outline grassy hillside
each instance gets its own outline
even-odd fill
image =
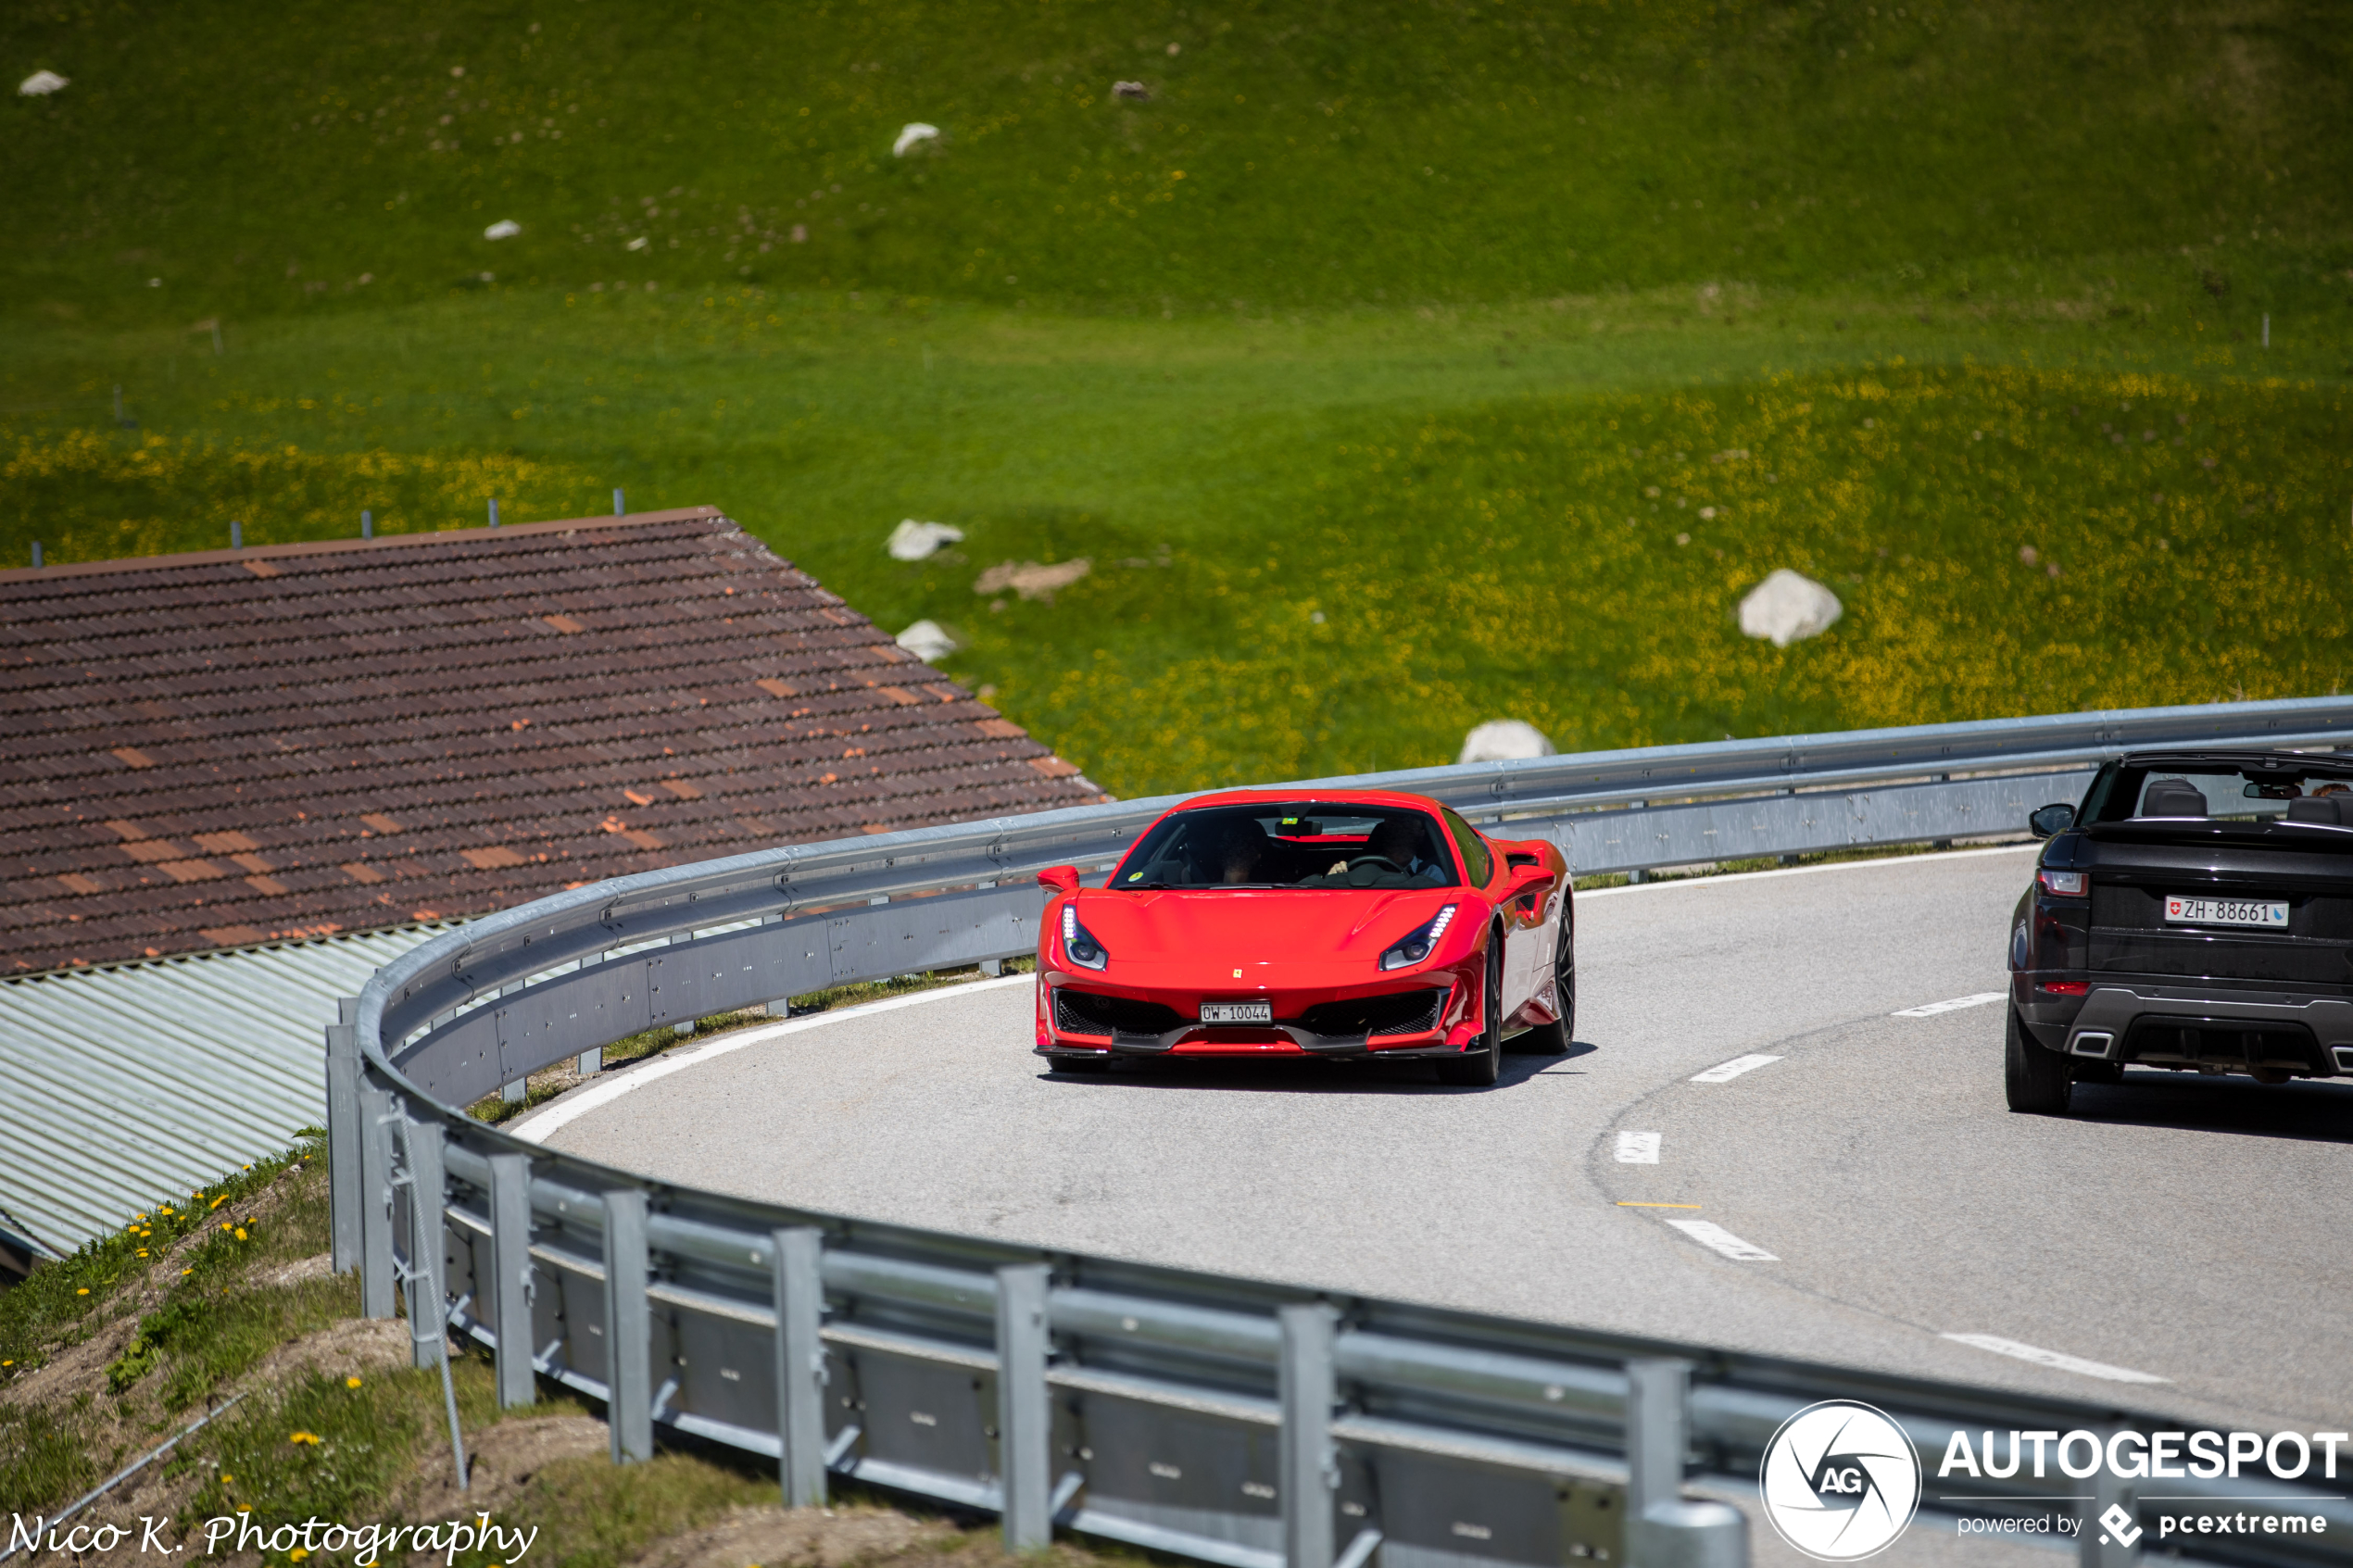
[[[2333,688],[2342,680],[2353,484],[2341,438],[2353,316],[2347,45],[2331,7],[1426,5],[1032,7],[715,4],[659,13],[576,0],[560,7],[53,5],[0,18],[0,65],[73,78],[56,96],[1,100],[0,168],[26,214],[0,249],[0,561],[96,556],[286,538],[471,522],[493,492],[513,518],[715,501],[893,628],[928,615],[969,645],[945,663],[1120,792],[1447,759],[1468,724],[1509,712],[1576,746]],[[1831,633],[1783,651],[1739,636],[1730,607],[1780,564],[1829,581],[1847,608]],[[973,589],[985,567],[1087,557],[1095,570],[1048,602]],[[962,549],[914,567],[888,561],[880,541],[906,515],[965,527]],[[889,143],[917,119],[943,134],[903,159]]]

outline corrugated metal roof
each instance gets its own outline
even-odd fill
[[[298,1128],[324,1124],[324,1026],[337,1019],[336,997],[357,995],[371,972],[447,925],[435,925],[0,983],[0,1229],[62,1256],[157,1203],[181,1198],[292,1142]]]

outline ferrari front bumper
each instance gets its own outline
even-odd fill
[[[1042,1055],[1190,1055],[1212,1056],[1293,1055],[1339,1059],[1458,1054],[1459,1046],[1448,1043],[1451,989],[1431,986],[1321,1000],[1308,1006],[1286,1007],[1283,998],[1270,997],[1270,1010],[1281,1015],[1268,1022],[1239,1024],[1204,1023],[1162,1003],[1059,985],[1051,987],[1036,1051]]]

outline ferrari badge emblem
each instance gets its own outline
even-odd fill
[[[1232,972],[1233,978],[1239,979],[1242,977],[1242,970],[1239,968],[1235,968]]]

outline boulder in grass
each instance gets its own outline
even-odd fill
[[[46,95],[57,92],[69,84],[69,79],[45,69],[34,72],[21,82],[18,90],[20,95]]]
[[[1841,618],[1843,606],[1827,586],[1789,569],[1776,569],[1742,600],[1738,610],[1742,632],[1752,638],[1769,639],[1778,648],[1819,634]]]
[[[1033,561],[1005,561],[985,571],[975,583],[975,592],[984,596],[999,594],[1010,588],[1025,600],[1040,599],[1051,604],[1055,592],[1090,574],[1092,562],[1087,558],[1077,558],[1062,563],[1043,564]]]
[[[941,523],[908,519],[902,521],[889,535],[887,546],[889,556],[900,561],[918,561],[932,556],[942,545],[963,541],[964,534],[961,529]]]
[[[912,150],[929,141],[937,139],[940,133],[937,127],[925,122],[912,122],[905,125],[896,139],[892,150],[894,157],[904,157]]]
[[[934,621],[925,618],[913,623],[897,635],[896,644],[925,663],[935,663],[956,651],[959,646],[950,634]]]
[[[1528,759],[1556,754],[1551,739],[1525,721],[1506,719],[1487,721],[1473,728],[1466,736],[1457,764]]]
[[[1114,83],[1112,91],[1115,99],[1132,102],[1149,102],[1152,95],[1148,87],[1140,82],[1129,81],[1120,81]]]
[[[510,220],[501,220],[487,226],[484,232],[484,239],[495,241],[521,234],[522,227],[517,221]]]

